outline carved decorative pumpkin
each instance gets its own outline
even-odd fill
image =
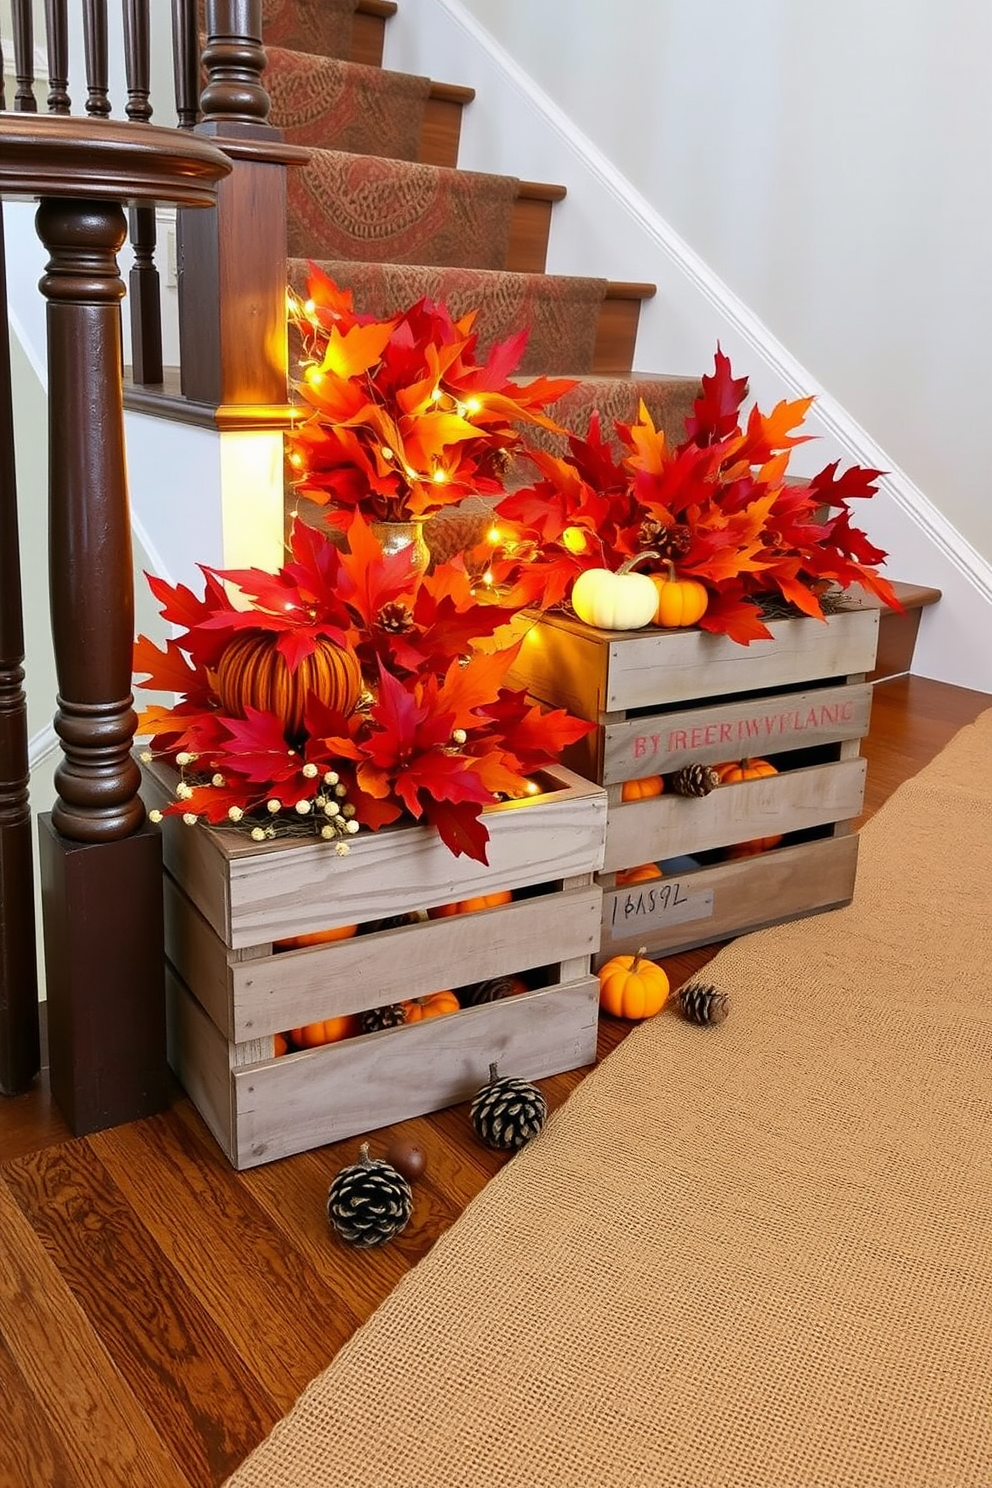
[[[617,572],[602,568],[588,569],[578,576],[573,585],[571,596],[572,607],[580,620],[598,628],[612,630],[634,630],[643,628],[653,622],[658,603],[657,593],[653,580],[648,576],[631,571],[634,563],[657,554],[644,553],[627,560]]]
[[[649,862],[616,872],[616,887],[623,887],[642,882],[657,880],[663,877],[662,871],[655,862]]]
[[[290,1030],[290,1036],[294,1044],[299,1048],[309,1048],[343,1040],[357,1033],[358,1029],[355,1017],[349,1014],[331,1018]]]
[[[605,1011],[615,1016],[631,1020],[641,1020],[655,1015],[664,1005],[668,997],[670,988],[669,978],[662,967],[651,961],[643,959],[646,947],[642,947],[633,955],[619,955],[608,960],[598,972],[600,988],[600,1004]]]
[[[428,909],[427,914],[430,919],[444,918],[500,906],[512,901],[512,890],[502,890],[469,898],[464,900],[432,907]]]
[[[308,694],[312,692],[327,706],[347,715],[353,712],[361,694],[362,682],[360,666],[354,654],[323,637],[317,637],[313,649],[293,670],[277,647],[278,634],[264,631],[247,631],[235,636],[222,652],[217,665],[217,692],[224,709],[235,716],[243,718],[247,706],[273,713],[283,721],[288,735],[295,736],[302,732],[304,710]]]
[[[425,997],[401,1003],[406,1015],[406,1023],[414,1023],[428,1019],[460,1011],[461,1006],[457,997],[453,991],[443,990]]]
[[[753,779],[773,776],[778,773],[776,767],[763,758],[749,758],[724,764],[715,768],[722,784],[730,784]],[[779,845],[783,839],[781,834],[767,836],[729,846],[724,852],[728,858],[741,858],[758,855]]]
[[[660,775],[651,775],[636,779],[623,782],[621,796],[622,801],[632,801],[656,797],[664,792],[664,778]]]
[[[656,589],[657,605],[654,621],[656,625],[667,628],[694,626],[706,611],[709,601],[709,593],[704,584],[692,578],[677,578],[673,564],[669,560],[666,572],[652,575],[652,581]]]

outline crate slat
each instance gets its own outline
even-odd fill
[[[206,1017],[178,978],[171,979],[170,999],[176,1006],[172,1021],[175,1027],[193,1026],[197,1034],[176,1055],[180,1077],[223,1150],[237,1169],[251,1167],[469,1099],[486,1082],[490,1062],[497,1062],[501,1072],[534,1080],[595,1061],[598,1020],[598,981],[589,974],[570,983],[424,1022],[241,1067],[234,1065],[234,1048]],[[231,1099],[230,1109],[219,1095],[220,1071],[226,1062]]]
[[[703,798],[684,798],[666,794],[656,798],[619,804],[611,809],[608,820],[604,871],[616,871],[641,863],[692,854],[771,835],[802,831],[857,816],[863,803],[867,765],[863,757],[768,776],[720,787]]]
[[[632,953],[647,942],[653,955],[669,955],[809,914],[835,908],[850,902],[854,888],[859,839],[852,833],[778,849],[751,859],[728,862],[687,874],[604,893],[603,943],[594,961],[597,968],[614,955]]]

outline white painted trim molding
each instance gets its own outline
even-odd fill
[[[648,279],[658,284],[659,294],[642,307],[636,366],[645,371],[684,373],[709,370],[717,341],[730,356],[737,372],[747,371],[754,396],[765,406],[784,399],[815,395],[807,427],[819,437],[794,457],[796,473],[811,474],[835,458],[886,471],[871,505],[870,537],[889,554],[886,571],[891,577],[941,588],[943,599],[924,613],[913,672],[988,692],[992,689],[992,566],[944,517],[932,501],[807,370],[475,18],[459,0],[407,0],[387,28],[385,65],[471,84],[478,95],[465,116],[459,161],[466,168],[559,182],[570,193],[555,207],[548,272],[602,275],[619,279]]]
[[[50,724],[31,737],[28,744],[28,757],[29,769],[32,773],[61,746],[53,724]]]

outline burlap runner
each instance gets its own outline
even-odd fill
[[[746,938],[721,953],[708,972],[733,1000],[725,1025],[700,1031],[665,1013],[638,1030],[582,1084],[534,1144],[515,1158],[361,1330],[237,1474],[230,1488],[630,1488],[990,1488],[992,1464],[992,710],[893,798],[865,830],[854,906]]]

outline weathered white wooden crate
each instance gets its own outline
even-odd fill
[[[427,826],[403,826],[357,835],[341,858],[328,843],[298,838],[257,845],[235,832],[164,819],[166,941],[169,960],[170,1062],[234,1167],[246,1168],[465,1100],[484,1084],[492,1060],[505,1072],[533,1079],[592,1063],[596,1053],[598,985],[590,963],[599,946],[603,892],[595,876],[605,859],[606,791],[563,767],[542,771],[542,793],[487,809],[489,866],[452,854]],[[525,994],[430,1020],[275,1057],[273,1038],[277,1032],[496,976],[548,968],[546,983]],[[294,951],[274,951],[277,940],[343,925],[364,924],[504,889],[532,891],[511,903],[479,912],[388,928]],[[155,765],[146,768],[144,794],[149,807],[172,800],[173,774]]]
[[[864,604],[829,615],[824,621],[802,618],[771,621],[772,639],[742,645],[698,630],[599,631],[567,616],[546,616],[527,633],[513,679],[535,698],[596,722],[597,730],[568,753],[567,763],[609,791],[602,944],[596,961],[646,945],[651,955],[664,955],[845,903],[853,894],[858,841],[850,826],[863,804],[866,763],[860,755],[860,740],[868,731],[872,688],[863,679],[875,662],[879,608]],[[691,763],[711,765],[753,756],[772,759],[780,774],[720,787],[705,797],[684,798],[668,792],[653,798],[622,802],[622,782],[656,774],[667,776]],[[709,853],[710,863],[624,888],[615,887],[617,870]],[[782,833],[784,845],[751,858],[713,862],[716,849]]]

